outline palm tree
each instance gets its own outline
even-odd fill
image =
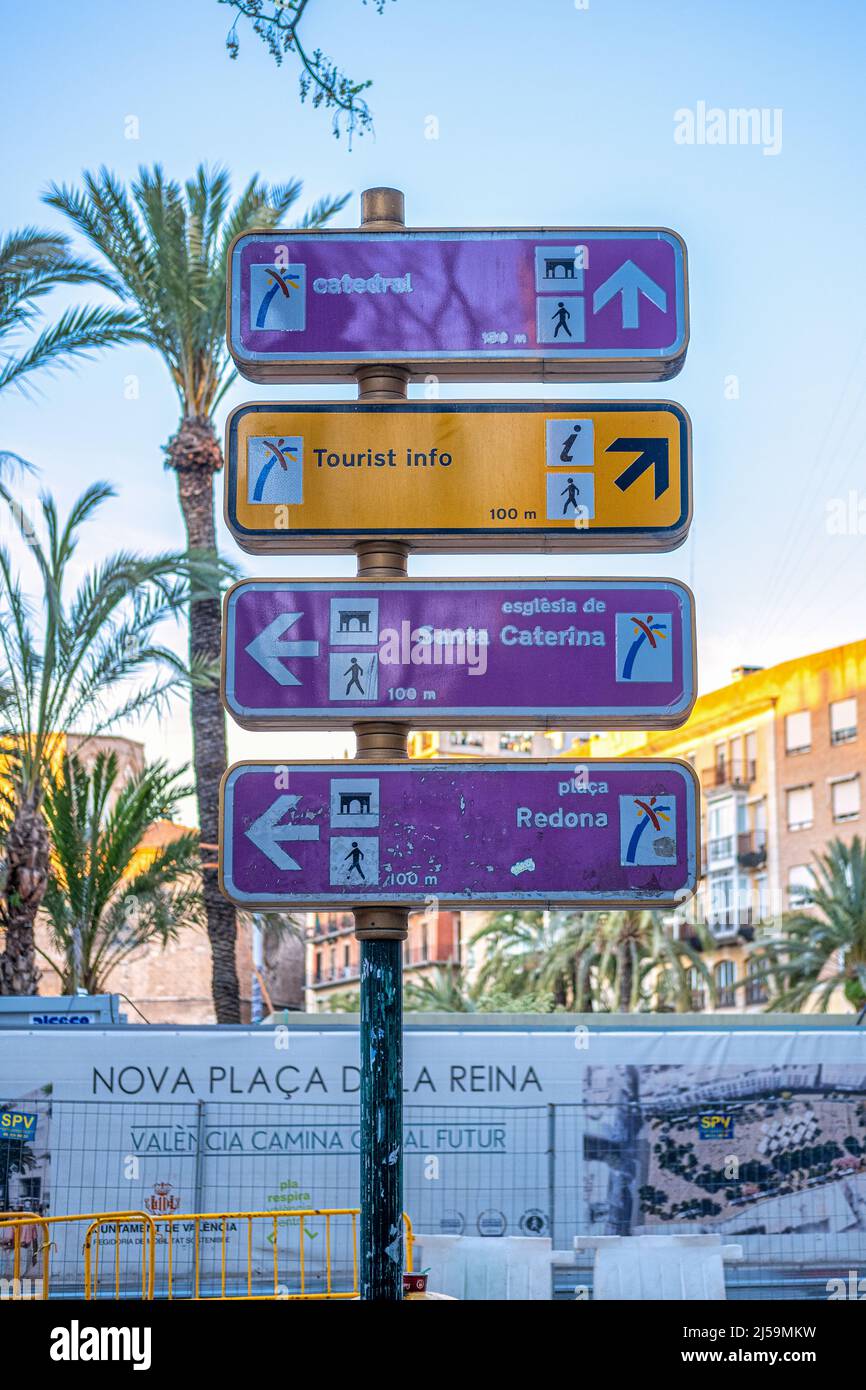
[[[189,549],[214,556],[217,548],[214,521],[214,476],[223,466],[222,448],[214,429],[213,415],[235,375],[226,345],[226,277],[229,245],[238,232],[276,226],[300,197],[300,182],[270,187],[254,176],[232,206],[228,173],[200,168],[182,187],[159,168],[141,170],[129,193],[107,169],[85,174],[82,191],[53,184],[45,200],[65,214],[114,269],[124,301],[135,308],[143,337],[164,359],[180,402],[180,426],[165,447],[167,466],[174,470]],[[193,689],[192,701],[193,756],[203,856],[203,890],[213,965],[213,996],[219,1022],[240,1022],[239,991],[235,959],[236,912],[219,891],[214,853],[218,835],[219,783],[227,762],[225,719],[216,678]],[[220,655],[220,604],[215,597],[198,599],[189,606],[190,655],[217,668]],[[318,226],[330,219],[345,203],[345,198],[319,200],[301,221],[303,227]]]
[[[45,815],[51,840],[52,854],[43,908],[48,920],[53,952],[44,956],[60,975],[64,994],[72,994],[82,988],[89,993],[105,993],[110,974],[133,952],[152,943],[163,945],[177,937],[179,928],[202,921],[199,873],[199,836],[187,831],[152,849],[141,847],[146,834],[157,822],[174,819],[179,800],[193,789],[179,784],[182,773],[170,771],[164,762],[152,763],[120,785],[117,755],[99,751],[90,767],[76,754],[65,757],[59,776],[46,788]]]
[[[692,924],[689,939],[675,937],[663,919],[657,913],[648,913],[643,940],[643,957],[640,964],[640,998],[650,1011],[691,1012],[696,977],[704,984],[711,1002],[715,1002],[718,993],[713,973],[702,954],[714,945],[710,931],[701,924]]]
[[[441,1012],[475,1012],[478,1004],[457,969],[440,966],[419,980],[407,979],[404,990],[404,1008],[408,1011]]]
[[[38,370],[58,365],[70,365],[69,359],[88,355],[94,350],[140,337],[134,313],[114,307],[88,307],[68,309],[53,323],[28,339],[40,315],[40,301],[58,286],[90,283],[118,292],[118,280],[102,267],[75,255],[65,234],[28,227],[7,234],[0,242],[0,391],[14,385],[25,390],[30,376]]]
[[[629,1012],[667,1007],[671,999],[679,1012],[691,1007],[690,970],[697,970],[713,994],[714,980],[698,949],[704,942],[693,943],[674,939],[659,915],[645,909],[611,912],[509,913],[497,914],[473,937],[473,943],[485,937],[492,943],[478,976],[481,989],[501,989],[518,997],[538,989],[551,991],[555,1004],[578,1011]]]
[[[477,976],[477,989],[482,992],[489,990],[514,998],[535,993],[539,988],[550,990],[555,1003],[561,1005],[566,1003],[571,958],[566,950],[566,961],[558,950],[564,939],[573,940],[581,914],[527,911],[494,913],[473,936],[470,945],[485,944],[485,956]]]
[[[700,952],[712,945],[709,933],[700,926],[691,928],[694,940],[677,939],[661,915],[646,909],[629,909],[599,914],[593,935],[593,949],[586,947],[587,958],[591,959],[594,975],[594,988],[601,1008],[611,1012],[664,1011],[673,1006],[677,1012],[687,1012],[691,1007],[693,971],[703,980],[712,999],[716,996],[715,981]]]
[[[756,942],[750,954],[759,966],[751,981],[770,980],[775,993],[767,1009],[800,1011],[811,1004],[820,1012],[828,1011],[835,993],[840,989],[849,1003],[859,1010],[866,1004],[866,843],[857,835],[847,844],[836,838],[814,857],[812,886],[801,891],[802,902],[799,910],[784,915],[779,933]]]
[[[409,979],[404,988],[404,1008],[408,1012],[513,1013],[549,1013],[554,1006],[553,995],[542,988],[523,989],[516,995],[505,989],[483,988],[477,980],[470,987],[457,970],[439,967],[432,974],[424,976],[421,980]]]
[[[132,552],[117,552],[83,575],[73,593],[66,594],[79,563],[77,552],[83,527],[114,492],[106,483],[94,483],[78,498],[64,524],[51,497],[41,499],[41,518],[45,542],[2,479],[0,494],[29,547],[41,584],[36,613],[17,578],[8,552],[0,547],[0,750],[3,766],[0,794],[0,831],[6,850],[0,894],[0,920],[6,931],[5,948],[0,958],[0,994],[35,994],[39,978],[35,960],[33,926],[49,880],[49,837],[43,809],[44,788],[61,759],[66,733],[85,723],[93,735],[148,709],[160,708],[171,695],[202,677],[198,667],[190,669],[153,636],[162,621],[183,612],[192,592],[219,592],[219,574],[213,566],[177,553],[143,557]]]

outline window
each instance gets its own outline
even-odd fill
[[[467,731],[454,731],[448,734],[449,744],[454,747],[464,747],[483,748],[483,739],[481,734]]]
[[[503,733],[499,738],[499,751],[514,754],[530,754],[532,750],[532,735],[528,733]]]
[[[733,879],[727,876],[723,877],[712,875],[710,879],[710,926],[731,926],[735,924],[736,918],[734,907],[734,900]]]
[[[755,978],[760,970],[760,963],[755,959],[747,961],[746,972],[747,979],[746,992],[746,1004],[751,1005],[760,1005],[766,1003],[768,997],[766,988],[763,981]]]
[[[797,831],[811,827],[814,819],[813,798],[813,789],[811,785],[790,789],[786,792],[787,814],[787,826],[790,831]]]
[[[753,867],[766,859],[767,845],[767,803],[765,798],[751,804],[751,827],[739,836],[740,854],[748,857],[740,861],[747,867]]]
[[[767,922],[770,917],[769,890],[768,878],[766,874],[755,876],[755,899],[756,921],[760,923]]]
[[[706,994],[704,977],[696,967],[692,967],[689,971],[689,985],[691,1009],[696,1012],[704,1010],[706,1003]]]
[[[802,753],[811,750],[811,711],[805,710],[790,714],[785,717],[785,747],[788,754]]]
[[[708,862],[716,862],[732,856],[734,852],[735,804],[733,798],[727,798],[709,805]]]
[[[858,773],[850,777],[832,782],[831,787],[832,814],[834,822],[840,822],[856,819],[860,816],[861,802],[860,777]]]
[[[746,769],[748,778],[751,782],[755,778],[757,769],[757,736],[756,732],[752,731],[745,735]]]
[[[790,868],[788,874],[788,895],[790,908],[801,908],[808,905],[808,898],[814,885],[814,875],[809,865],[795,865]]]
[[[428,930],[426,922],[423,922],[421,930],[421,936],[420,959],[426,962],[429,958],[429,951]]]
[[[350,958],[350,947],[348,943],[345,943],[343,950],[343,964],[344,974],[349,974]]]
[[[857,699],[853,697],[830,703],[830,721],[831,741],[834,745],[851,741],[857,738]]]
[[[717,1007],[732,1007],[735,1002],[734,984],[735,980],[735,966],[733,961],[725,960],[719,962],[714,969],[714,979],[717,995]]]
[[[317,951],[315,954],[315,982],[318,983],[322,981],[322,974],[323,960],[321,951]]]

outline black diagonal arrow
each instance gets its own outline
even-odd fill
[[[614,480],[616,485],[624,493],[651,468],[654,472],[654,496],[657,501],[667,490],[670,484],[669,445],[667,438],[619,438],[607,448],[606,452],[621,452],[636,453],[640,455]]]

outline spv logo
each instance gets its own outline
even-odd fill
[[[35,1137],[38,1118],[36,1114],[11,1109],[0,1113],[0,1138],[10,1138],[31,1139]]]
[[[705,1140],[733,1139],[735,1126],[733,1116],[715,1112],[702,1113],[698,1118],[698,1134],[700,1139]]]

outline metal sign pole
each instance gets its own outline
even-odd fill
[[[404,908],[354,908],[355,932],[360,944],[360,1042],[361,1064],[360,1120],[361,1173],[360,1178],[360,1294],[363,1301],[402,1301],[403,1264],[403,1109],[402,944],[408,933],[408,910]],[[407,725],[396,721],[362,721],[355,725],[358,761],[407,757]],[[407,575],[408,545],[385,539],[361,542],[357,549],[358,578],[398,577]],[[374,365],[357,371],[359,398],[370,402],[406,399],[409,373],[405,368]],[[404,225],[404,195],[396,189],[376,188],[362,192],[362,228],[394,230]]]

